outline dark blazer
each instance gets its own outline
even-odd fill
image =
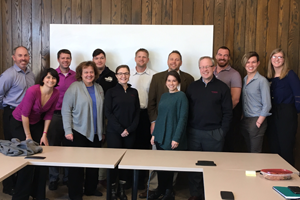
[[[156,120],[158,113],[158,105],[161,97],[163,93],[168,92],[168,88],[166,86],[166,81],[165,81],[168,70],[161,72],[154,75],[153,75],[149,90],[148,103],[148,111],[150,122],[152,122]],[[180,79],[181,77],[180,91],[181,91],[185,92],[188,86],[193,82],[194,82],[194,78],[191,75],[180,70]]]

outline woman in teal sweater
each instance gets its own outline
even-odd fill
[[[158,115],[155,126],[152,136],[151,143],[153,146],[155,143],[157,150],[182,150],[187,148],[186,137],[186,127],[188,116],[188,101],[186,95],[182,92],[178,90],[178,86],[181,81],[179,74],[175,71],[169,71],[166,77],[166,85],[170,91],[168,93],[164,93],[161,97],[158,108]],[[163,195],[162,200],[175,200],[173,193],[172,195],[173,180],[173,176],[174,172],[166,171],[158,171],[158,187],[155,193],[149,196],[149,200],[154,200],[159,198]]]

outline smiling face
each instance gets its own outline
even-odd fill
[[[143,68],[145,68],[146,67],[149,60],[147,53],[142,51],[140,51],[136,54],[135,61],[137,66]]]
[[[248,76],[250,74],[256,73],[257,71],[257,67],[258,67],[260,63],[261,62],[257,61],[257,57],[255,56],[251,56],[253,57],[250,57],[246,63],[245,68],[247,72]]]
[[[69,54],[63,53],[62,52],[59,56],[58,60],[59,66],[61,70],[69,70],[69,67],[71,63],[71,55]]]
[[[178,80],[174,77],[175,76],[170,75],[167,77],[166,84],[167,88],[168,88],[170,93],[173,93],[178,91],[178,88],[177,88],[179,84]]]
[[[93,56],[93,61],[94,61],[99,71],[100,69],[100,71],[104,70],[106,62],[106,58],[103,53],[100,53],[100,54],[94,57]]]
[[[169,56],[167,64],[168,64],[169,70],[173,70],[178,71],[182,63],[182,62],[180,57],[181,56],[176,53],[171,53]]]
[[[202,79],[207,83],[213,78],[213,73],[215,69],[215,67],[214,67],[212,62],[209,58],[206,58],[202,59],[199,63],[199,68]]]
[[[282,52],[278,52],[278,53],[273,54],[271,58],[271,61],[274,68],[279,68],[283,66],[285,60]]]
[[[88,66],[88,67],[82,69],[82,73],[81,78],[82,76],[82,81],[84,82],[87,87],[92,86],[93,84],[93,82],[95,78],[95,74],[94,70],[92,66]]]
[[[128,80],[129,82],[130,73],[127,68],[123,67],[121,68],[117,71],[116,76],[118,80],[119,83],[122,84],[127,84]]]
[[[49,73],[48,73],[43,80],[44,86],[49,87],[47,88],[52,88],[56,85],[57,81],[57,79]]]
[[[216,58],[215,56],[218,66],[222,68],[227,66],[229,62],[230,59],[229,52],[227,49],[219,49],[216,55]]]
[[[23,48],[25,47],[20,47],[18,48],[17,48],[14,55],[12,55],[12,57],[15,63],[18,67],[24,71],[26,71],[26,68],[28,64],[30,59],[27,49]]]

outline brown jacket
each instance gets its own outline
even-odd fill
[[[168,88],[166,87],[166,83],[165,81],[168,70],[161,72],[154,75],[153,74],[152,80],[150,86],[148,100],[148,111],[150,122],[152,122],[156,120],[158,113],[158,105],[162,94],[166,92],[168,92]],[[193,82],[194,82],[194,78],[189,74],[182,71],[180,71],[181,84],[180,85],[180,91],[186,92],[187,87]]]

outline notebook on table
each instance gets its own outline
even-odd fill
[[[300,194],[296,194],[291,191],[288,187],[277,186],[273,186],[273,189],[286,199],[300,199]]]

